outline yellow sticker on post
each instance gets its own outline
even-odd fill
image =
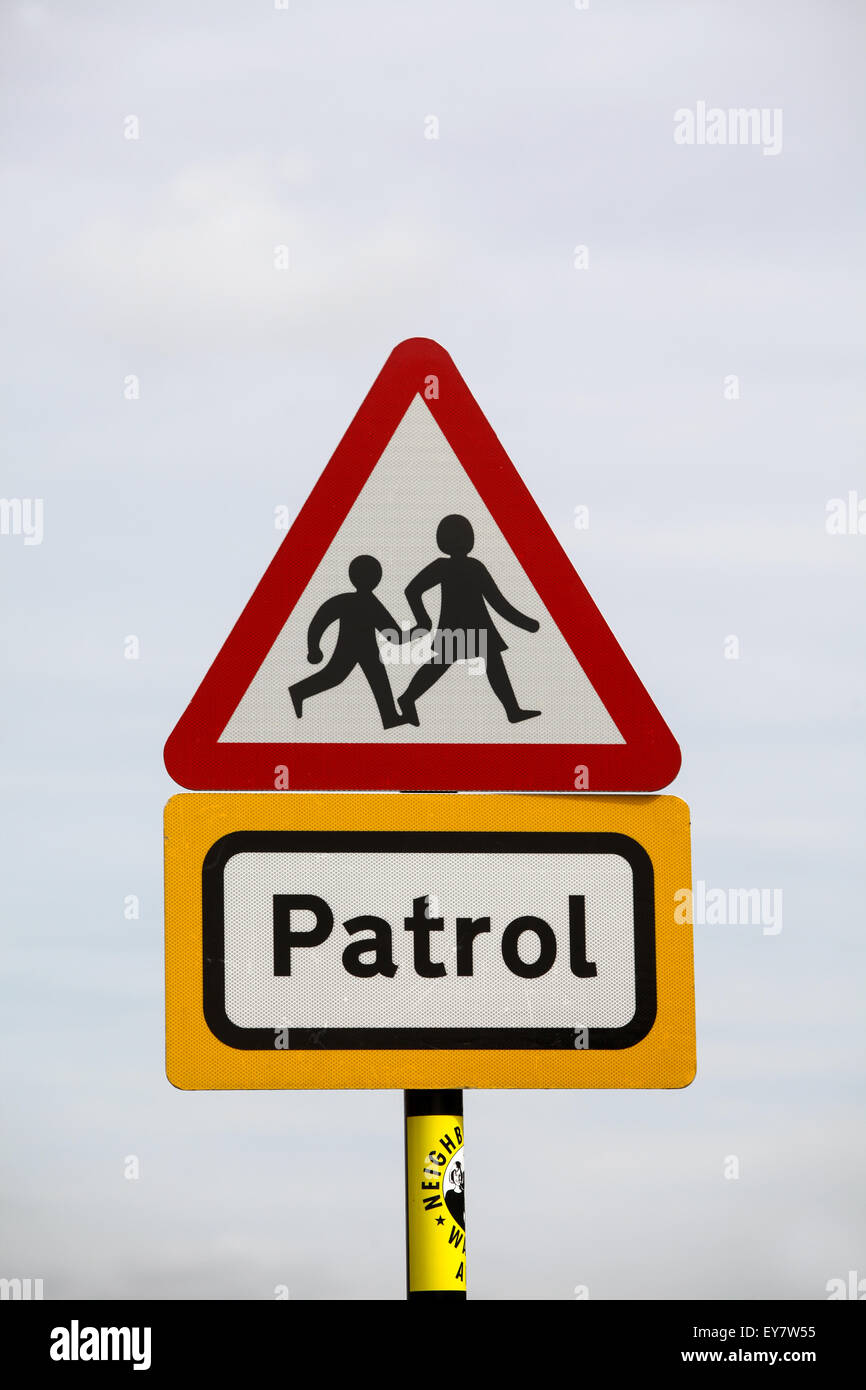
[[[407,1285],[409,1295],[447,1292],[466,1295],[466,1241],[464,1140],[462,1115],[419,1114],[406,1116],[407,1210]]]

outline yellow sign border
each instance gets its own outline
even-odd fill
[[[395,793],[177,793],[165,807],[166,1075],[178,1089],[541,1089],[680,1088],[692,1083],[696,1069],[692,927],[688,921],[677,922],[682,891],[691,888],[689,807],[676,796]],[[644,1040],[626,1049],[416,1050],[245,1051],[225,1045],[207,1028],[202,1007],[202,865],[207,852],[224,835],[242,830],[363,830],[390,831],[606,831],[632,836],[648,853],[654,872],[657,996],[657,1018]]]

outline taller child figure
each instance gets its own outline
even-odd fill
[[[433,657],[416,672],[397,705],[408,723],[418,726],[420,722],[415,706],[419,697],[436,683],[455,660],[471,651],[483,657],[487,678],[511,723],[540,716],[541,711],[521,709],[518,704],[502,657],[507,645],[493,624],[488,607],[515,626],[532,633],[538,632],[539,622],[521,613],[505,599],[485,565],[470,554],[474,544],[474,533],[469,520],[461,515],[448,515],[440,522],[436,534],[437,545],[445,558],[438,558],[422,570],[408,585],[405,592],[418,629],[431,631],[432,623],[421,596],[438,585],[441,590],[441,604]]]

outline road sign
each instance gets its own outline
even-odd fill
[[[695,1052],[691,927],[677,908],[690,884],[689,809],[678,797],[481,796],[337,794],[175,795],[166,806],[166,927],[167,1075],[184,1089],[375,1088],[681,1088],[694,1078]]]
[[[650,791],[668,785],[681,765],[678,746],[445,350],[428,339],[412,339],[395,348],[165,747],[165,763],[173,779],[188,788],[260,790],[340,789]]]

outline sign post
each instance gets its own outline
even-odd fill
[[[408,1297],[466,1298],[464,1088],[675,1088],[690,1085],[696,1065],[691,925],[681,909],[691,886],[688,806],[674,796],[647,795],[668,785],[681,765],[677,743],[448,355],[430,339],[415,338],[395,348],[165,746],[166,768],[187,792],[171,798],[165,812],[166,1072],[179,1089],[403,1089]]]

